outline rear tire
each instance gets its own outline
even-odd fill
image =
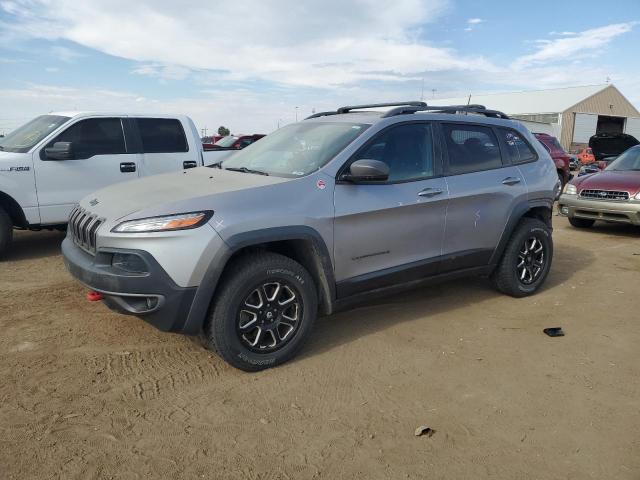
[[[502,257],[497,267],[491,276],[494,286],[502,293],[515,297],[522,297],[534,294],[544,282],[550,270],[553,256],[553,245],[550,228],[543,222],[537,219],[529,218],[523,218],[514,231],[506,247]]]
[[[578,228],[589,228],[593,226],[595,222],[595,220],[590,219],[586,219],[573,217],[569,217],[568,219],[570,224],[575,227]]]
[[[234,367],[250,372],[266,369],[283,363],[295,356],[308,338],[317,316],[318,306],[316,287],[311,276],[303,266],[288,257],[269,251],[247,255],[235,261],[221,281],[221,288],[214,298],[210,315],[205,330],[208,346]]]
[[[4,209],[0,208],[0,258],[2,258],[8,251],[12,241],[13,237],[13,223],[11,219]]]

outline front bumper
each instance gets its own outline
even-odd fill
[[[558,209],[561,215],[570,217],[621,223],[636,225],[640,225],[640,202],[583,199],[576,195],[570,195],[564,194],[560,196]]]
[[[179,287],[165,271],[149,252],[138,250],[104,248],[99,250],[95,256],[88,254],[75,244],[69,236],[62,242],[62,251],[66,267],[73,276],[87,287],[102,294],[106,305],[110,308],[121,313],[139,316],[161,330],[185,333],[198,333],[186,327],[188,318],[196,293],[197,287]],[[117,253],[139,256],[147,267],[145,273],[131,273],[112,266],[112,257]]]

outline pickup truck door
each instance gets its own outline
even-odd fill
[[[202,148],[200,144],[192,145],[188,140],[190,132],[185,132],[185,127],[180,120],[168,118],[133,118],[132,125],[139,136],[141,157],[140,176],[148,176],[202,166]]]
[[[41,224],[63,224],[67,222],[68,216],[74,206],[86,195],[109,185],[138,177],[138,154],[129,152],[125,138],[122,118],[114,117],[83,118],[71,124],[64,130],[33,153],[33,158]],[[64,160],[53,160],[48,158],[45,152],[46,148],[53,146],[57,142],[71,142],[73,151],[72,159]]]

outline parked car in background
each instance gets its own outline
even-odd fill
[[[577,151],[576,155],[582,165],[586,165],[594,162],[595,158],[591,149],[592,148],[582,148]]]
[[[557,173],[563,187],[571,179],[570,164],[571,157],[562,147],[555,137],[545,133],[533,133],[534,136],[544,147],[548,151],[556,166]]]
[[[571,225],[581,228],[591,227],[596,220],[640,225],[640,144],[627,150],[608,165],[604,170],[577,177],[569,183],[559,201],[559,210],[561,215],[567,216]]]
[[[580,160],[578,159],[577,155],[573,154],[569,154],[570,158],[570,160],[569,165],[571,170],[577,170],[580,168],[581,164]]]
[[[209,153],[209,159],[213,159],[215,162],[219,162],[240,150],[254,143],[265,136],[264,134],[253,134],[251,135],[231,135],[220,138],[216,143],[204,145],[205,150]]]
[[[202,137],[201,141],[202,139],[203,148],[205,151],[210,150],[212,145],[214,144],[224,136],[220,135],[211,135],[213,136],[208,136]]]
[[[622,133],[600,133],[591,137],[589,141],[589,146],[593,153],[595,160],[593,163],[584,166],[580,169],[579,176],[597,172],[605,168],[621,154],[631,147],[640,143],[634,136]]]
[[[334,112],[319,113],[278,130],[212,168],[200,168],[109,187],[84,198],[76,210],[62,248],[67,267],[78,280],[101,294],[110,309],[140,316],[162,330],[196,334],[203,332],[209,346],[235,367],[252,372],[277,365],[291,359],[313,333],[313,325],[318,313],[329,314],[348,305],[425,282],[475,275],[488,275],[499,291],[518,298],[534,294],[544,282],[553,261],[552,210],[559,182],[554,164],[546,150],[523,125],[498,112],[475,106],[430,107],[422,102],[411,102],[383,112],[364,109],[389,108],[390,104],[343,107]],[[81,219],[87,217],[103,220],[97,228],[87,227]]]
[[[145,115],[132,116],[115,113],[62,112],[39,116],[0,139],[0,255],[8,250],[14,228],[29,229],[60,228],[66,224],[71,211],[80,199],[91,192],[115,183],[158,174],[191,168],[205,164],[205,156],[196,128],[191,119],[185,116]],[[99,220],[83,218],[84,226],[97,227]]]

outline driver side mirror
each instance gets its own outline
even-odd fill
[[[56,142],[53,146],[45,149],[46,158],[50,160],[69,160],[74,158],[72,142]]]
[[[381,161],[370,159],[362,159],[354,161],[350,166],[349,173],[342,174],[341,180],[347,181],[355,183],[362,182],[382,182],[388,180],[390,171],[388,165]]]

